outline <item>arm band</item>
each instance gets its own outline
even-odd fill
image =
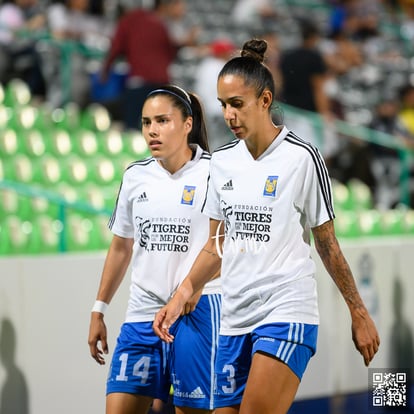
[[[98,300],[96,300],[93,307],[91,312],[98,312],[104,314],[105,314],[106,311],[108,307],[108,304],[102,301]]]

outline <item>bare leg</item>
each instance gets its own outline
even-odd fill
[[[153,399],[150,397],[143,396],[126,393],[112,393],[107,395],[106,402],[106,414],[147,414],[150,407]]]
[[[240,414],[286,414],[290,407],[293,401],[300,383],[299,379],[288,366],[279,360],[260,353],[255,353],[253,357],[248,379],[240,408]]]

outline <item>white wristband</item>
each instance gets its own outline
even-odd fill
[[[105,314],[106,311],[108,307],[108,304],[102,301],[98,300],[96,300],[92,309],[92,312],[98,312],[104,314]]]

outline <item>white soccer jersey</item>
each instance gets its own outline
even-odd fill
[[[224,335],[237,335],[247,333],[260,325],[277,322],[299,322],[313,324],[319,323],[314,262],[310,256],[310,229],[334,218],[329,177],[322,157],[314,147],[284,128],[267,150],[256,161],[250,154],[243,140],[236,140],[220,148],[213,153],[210,165],[210,177],[206,202],[203,211],[210,217],[223,221],[226,235],[224,246],[221,279],[223,293],[222,316],[220,333]]]
[[[131,265],[131,278],[130,295],[126,317],[126,322],[152,321],[156,312],[167,303],[178,286],[188,273],[196,257],[206,241],[209,233],[209,218],[201,213],[201,208],[205,198],[209,167],[210,155],[197,146],[195,157],[176,173],[171,174],[166,170],[152,157],[145,160],[132,163],[125,171],[114,211],[108,226],[115,235],[134,239],[134,247]],[[220,280],[216,279],[205,286],[204,293],[220,293]]]

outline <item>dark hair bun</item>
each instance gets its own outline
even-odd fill
[[[246,42],[245,43],[241,52],[241,56],[244,57],[249,57],[259,61],[260,63],[264,63],[265,53],[267,49],[267,43],[265,40],[253,39]]]

